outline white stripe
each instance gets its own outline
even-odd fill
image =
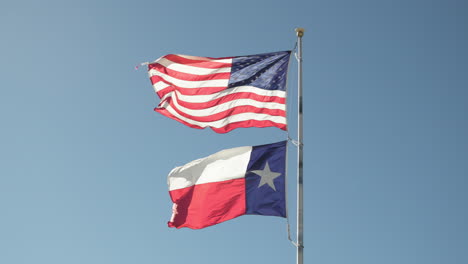
[[[170,86],[170,85],[160,81],[158,83],[157,81],[154,85],[153,83],[153,87],[155,91],[155,92],[159,92],[161,90],[166,88]]]
[[[174,168],[168,175],[168,185],[170,191],[184,188],[199,184],[218,182],[235,179],[244,178],[250,158],[252,147],[237,147],[239,148],[226,149],[204,158],[198,159],[182,166]]]
[[[223,63],[232,63],[232,59],[212,59],[205,57],[193,56],[189,55],[173,54],[175,55],[184,58],[194,60],[198,60],[207,61]]]
[[[216,68],[214,69],[191,66],[174,62],[168,59],[164,58],[161,58],[157,60],[152,63],[157,63],[167,68],[184,73],[198,75],[206,75],[220,73],[226,73],[231,72],[231,67]],[[232,63],[232,59],[228,59],[231,61],[227,63]]]
[[[227,87],[229,82],[229,79],[208,80],[204,81],[191,81],[181,80],[165,74],[153,69],[152,68],[149,72],[149,76],[160,76],[166,81],[173,84],[175,86],[183,88],[191,88],[212,87]]]
[[[171,102],[173,103],[173,107],[177,109],[181,112],[185,113],[189,115],[201,117],[206,116],[214,115],[232,108],[240,106],[251,106],[259,108],[272,109],[276,109],[286,111],[286,105],[284,104],[272,102],[261,102],[251,99],[238,99],[229,101],[212,107],[201,109],[192,109],[184,107],[179,104],[176,96],[171,96]],[[168,105],[163,103],[161,106]]]
[[[267,90],[259,88],[252,86],[238,86],[240,87],[231,88],[221,91],[217,93],[206,95],[185,95],[180,93],[180,91],[174,90],[173,92],[176,94],[180,101],[184,101],[194,103],[203,103],[218,99],[231,94],[239,93],[243,92],[247,92],[255,94],[262,96],[278,97],[286,99],[286,92],[279,90]],[[160,81],[153,84],[153,87],[156,92],[158,92],[170,86],[170,85]],[[163,101],[165,97],[170,96],[172,94],[167,94],[160,100]]]
[[[169,105],[166,104],[166,110],[171,114],[176,117],[190,124],[202,127],[207,127],[209,126],[215,128],[221,128],[231,123],[240,122],[249,120],[266,121],[271,121],[280,124],[286,124],[286,117],[280,116],[273,116],[266,114],[254,113],[250,113],[252,112],[238,114],[226,117],[226,118],[215,121],[207,122],[201,122],[190,119],[180,115]],[[164,108],[163,106],[158,108]]]
[[[255,94],[262,96],[274,96],[284,98],[286,98],[286,92],[278,90],[267,90],[251,86],[238,86],[240,87],[231,88],[224,90],[220,92],[208,95],[183,95],[178,90],[173,91],[176,93],[178,98],[182,101],[190,102],[195,103],[202,103],[211,101],[217,99],[221,98],[227,95],[236,93],[247,92]]]

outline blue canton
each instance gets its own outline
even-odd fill
[[[230,78],[228,88],[240,86],[253,86],[259,88],[270,90],[281,90],[285,91],[286,87],[286,79],[290,55],[291,51],[283,51],[281,52],[277,52],[246,56],[242,56],[233,58]]]

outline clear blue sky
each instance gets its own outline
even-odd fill
[[[204,230],[171,229],[166,226],[172,207],[167,191],[166,176],[172,168],[225,148],[271,143],[285,139],[285,133],[276,128],[240,129],[224,135],[189,128],[152,111],[158,101],[144,70],[134,71],[134,65],[171,53],[216,57],[252,54],[291,49],[295,42],[294,27],[306,27],[304,39],[305,241],[305,262],[325,264],[403,264],[468,263],[468,137],[468,3],[462,0],[388,1],[363,0],[289,1],[144,1],[2,1],[0,8],[0,264],[15,264],[226,263],[295,263],[295,249],[287,239],[285,219],[272,217],[244,216]],[[297,64],[293,59],[289,74],[291,134],[295,137],[296,82]],[[295,148],[290,144],[289,188],[290,212],[294,212]],[[291,229],[295,229],[293,214]]]

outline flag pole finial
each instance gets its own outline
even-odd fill
[[[297,34],[298,37],[302,37],[304,35],[305,29],[303,28],[296,28],[295,30]]]

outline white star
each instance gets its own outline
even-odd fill
[[[280,176],[281,174],[282,173],[272,172],[270,169],[268,162],[267,162],[264,169],[262,170],[258,170],[250,171],[260,176],[261,178],[258,188],[259,188],[265,184],[268,184],[272,189],[276,191],[276,190],[274,183],[274,179]]]

